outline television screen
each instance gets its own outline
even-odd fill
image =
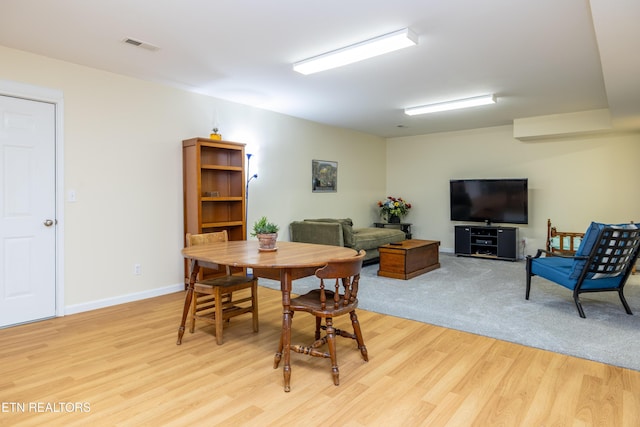
[[[450,198],[451,220],[458,221],[484,222],[488,224],[493,222],[504,223],[528,224],[528,181],[524,178],[519,179],[463,179],[450,181]]]

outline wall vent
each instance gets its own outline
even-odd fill
[[[152,51],[156,51],[160,49],[160,48],[154,45],[138,40],[131,38],[126,38],[122,40],[124,43],[137,47],[143,48]]]

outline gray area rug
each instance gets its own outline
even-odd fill
[[[625,288],[625,295],[634,315],[627,315],[616,293],[582,294],[581,299],[587,319],[580,318],[569,290],[538,277],[533,278],[530,300],[525,300],[525,261],[512,262],[459,257],[449,254],[440,254],[441,268],[408,280],[391,279],[377,276],[378,264],[363,267],[361,275],[359,305],[362,309],[445,327],[640,371],[640,274],[631,276]],[[299,294],[318,286],[318,280],[314,276],[294,281],[293,292]],[[279,290],[278,282],[260,278],[260,285]]]

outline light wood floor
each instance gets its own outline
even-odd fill
[[[260,333],[252,333],[250,317],[233,319],[224,334],[225,344],[217,346],[210,327],[197,328],[195,334],[186,333],[181,347],[175,344],[183,297],[180,293],[11,328],[0,331],[0,425],[23,426],[93,425],[98,426],[232,425],[269,426],[640,426],[640,373],[483,337],[360,310],[360,316],[370,361],[363,362],[352,341],[341,339],[338,346],[341,386],[333,386],[328,361],[292,353],[292,392],[284,393],[282,371],[271,366],[281,324],[279,292],[260,287]],[[295,316],[293,342],[308,343],[314,320],[301,312]]]

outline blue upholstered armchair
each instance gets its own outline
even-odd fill
[[[531,280],[532,276],[539,276],[562,286],[572,291],[574,300],[580,316],[586,318],[579,297],[580,293],[601,292],[617,292],[627,314],[632,314],[623,292],[624,286],[638,257],[640,242],[640,232],[637,223],[610,225],[592,222],[585,235],[575,256],[556,255],[544,250],[539,249],[534,257],[526,256],[526,300],[530,297]]]

